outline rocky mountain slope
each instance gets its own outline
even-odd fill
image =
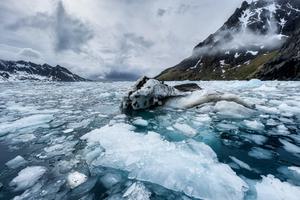
[[[0,60],[0,80],[5,81],[27,80],[50,81],[63,81],[67,82],[82,81],[87,81],[87,79],[85,79],[75,74],[74,74],[67,69],[58,65],[55,67],[49,66],[51,65],[45,64],[41,65],[30,62],[22,61],[10,61]]]
[[[299,68],[300,28],[299,24],[300,18],[300,0],[254,0],[249,3],[245,0],[242,4],[217,32],[211,35],[206,39],[195,47],[191,56],[177,65],[162,72],[157,78],[161,80],[240,80],[255,78],[267,80],[272,80],[276,79],[283,80],[299,80]]]

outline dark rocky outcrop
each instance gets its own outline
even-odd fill
[[[297,25],[297,29],[296,30],[283,46],[279,51],[278,55],[273,59],[264,65],[261,69],[255,76],[263,80],[300,80],[300,21]]]
[[[58,65],[55,67],[49,66],[51,65],[45,64],[41,65],[30,62],[22,61],[10,61],[0,60],[0,80],[12,80],[10,81],[17,80],[28,80],[51,81],[63,81],[68,82],[83,81],[87,81],[87,79],[81,77],[71,72],[67,69]]]

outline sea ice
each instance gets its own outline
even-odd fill
[[[19,156],[17,156],[13,159],[5,163],[7,164],[4,164],[8,167],[12,169],[15,169],[21,166],[24,166],[27,162],[23,157],[18,155]]]
[[[277,132],[273,134],[283,135],[287,135],[290,134],[290,133],[286,127],[285,125],[281,124],[282,125],[278,125],[277,128]]]
[[[151,193],[143,184],[139,182],[135,182],[127,189],[123,195],[124,198],[128,200],[150,200]]]
[[[163,140],[159,134],[152,132],[148,132],[148,134],[140,134],[132,131],[130,125],[122,123],[111,125],[107,125],[99,129],[93,130],[80,138],[87,141],[88,146],[101,145],[105,149],[105,153],[100,158],[95,160],[91,165],[111,167],[124,170],[129,172],[129,178],[146,181],[158,184],[175,191],[181,191],[190,196],[198,198],[209,199],[243,199],[244,193],[248,187],[246,183],[240,178],[236,174],[228,165],[218,162],[217,157],[213,150],[206,144],[192,140],[181,142],[170,142]]]
[[[81,173],[77,171],[75,171],[70,173],[69,173],[67,178],[67,182],[68,186],[72,189],[75,188],[80,185],[87,181],[88,177],[84,174]]]
[[[285,140],[281,139],[278,140],[283,144],[283,148],[287,151],[291,153],[296,155],[299,154],[300,154],[300,147],[289,142]]]
[[[197,131],[193,128],[186,124],[180,123],[176,123],[173,125],[173,129],[174,128],[179,131],[183,133],[184,135],[192,137],[196,135],[197,133]]]
[[[106,188],[110,188],[114,185],[121,181],[122,180],[122,176],[119,174],[112,173],[109,173],[105,174],[102,178],[101,176],[100,180],[102,183]]]
[[[249,156],[259,159],[272,159],[274,155],[275,154],[271,151],[267,150],[257,147],[253,147],[249,153],[248,154]]]
[[[12,135],[8,135],[6,138],[7,141],[12,144],[22,143],[31,141],[37,138],[36,137],[34,134],[28,134],[16,135],[10,134]]]
[[[300,186],[300,167],[292,166],[288,166],[290,167],[283,166],[285,167],[280,167],[278,170],[279,172],[283,174],[288,178],[288,182],[292,182],[297,185]]]
[[[137,118],[139,119],[135,119],[132,123],[137,126],[141,126],[146,127],[148,126],[148,122],[145,120],[141,118]]]
[[[17,121],[2,123],[0,125],[0,136],[5,134],[9,132],[13,132],[24,128],[33,127],[35,128],[40,127],[44,127],[45,125],[45,123],[49,122],[52,118],[54,116],[47,114],[36,114],[38,115],[33,115],[16,120]]]
[[[262,135],[258,135],[250,134],[252,135],[248,134],[250,135],[245,135],[244,137],[255,143],[259,145],[263,145],[267,140],[267,137],[266,137]]]
[[[194,120],[200,123],[207,124],[209,124],[211,121],[211,119],[209,115],[207,114],[200,114],[196,116],[195,116]]]
[[[238,165],[242,168],[246,169],[250,171],[252,171],[251,167],[246,163],[240,160],[235,157],[231,156],[229,156],[231,160],[232,160]]]
[[[234,102],[222,101],[218,102],[217,102],[215,106],[215,110],[217,113],[217,115],[223,118],[238,118],[236,119],[249,118],[253,113],[253,111],[241,105]]]
[[[248,120],[244,120],[244,125],[248,128],[255,131],[260,131],[264,129],[264,125],[260,122],[256,120],[252,121]]]
[[[19,172],[17,177],[16,177],[11,181],[9,185],[11,186],[15,186],[16,187],[15,190],[17,191],[24,190],[30,187],[31,187],[43,176],[47,169],[45,167],[39,166],[29,166],[31,167],[27,167]]]
[[[287,182],[283,182],[276,178],[272,175],[267,175],[269,176],[263,176],[263,178],[261,182],[256,183],[255,188],[256,188],[257,196],[257,200],[298,200],[300,195],[300,187],[295,186]]]
[[[62,132],[64,133],[70,133],[74,131],[74,129],[67,129]]]

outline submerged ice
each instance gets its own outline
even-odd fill
[[[155,109],[123,114],[119,109],[122,98],[130,89],[132,82],[95,83],[46,83],[22,82],[10,84],[4,83],[0,84],[0,186],[0,199],[135,199],[171,199],[297,199],[299,195],[300,179],[300,117],[299,106],[300,82],[262,82],[258,80],[251,81],[209,82],[196,82],[203,90],[197,90],[184,98],[175,98],[164,105]],[[189,82],[168,82],[170,86],[189,84]],[[200,102],[199,106],[188,109],[185,108]],[[221,91],[221,97],[216,101],[217,91]],[[212,94],[213,101],[206,100]],[[143,92],[148,92],[146,87]]]

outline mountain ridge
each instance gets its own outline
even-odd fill
[[[81,77],[73,73],[66,68],[59,65],[53,66],[46,64],[36,64],[32,62],[28,61],[18,60],[20,61],[12,61],[4,60],[0,59],[0,80],[5,81],[21,81],[25,80],[40,81],[57,81],[68,82],[85,81],[89,81],[89,80]]]
[[[296,26],[300,18],[300,1],[294,0],[255,0],[250,3],[245,0],[228,19],[220,29],[195,46],[192,55],[173,67],[167,69],[160,73],[156,78],[167,81],[172,80],[244,80],[254,78],[258,78],[266,80],[272,80],[276,79],[283,80],[299,80],[298,68],[292,73],[284,72],[289,70],[286,66],[276,71],[281,74],[274,76],[275,72],[266,74],[263,71],[265,67],[269,69],[268,71],[272,70],[271,61],[276,60],[278,56],[282,54],[282,47],[291,42],[290,37],[296,38],[300,36],[294,34],[300,27]],[[292,57],[285,57],[286,61]]]

